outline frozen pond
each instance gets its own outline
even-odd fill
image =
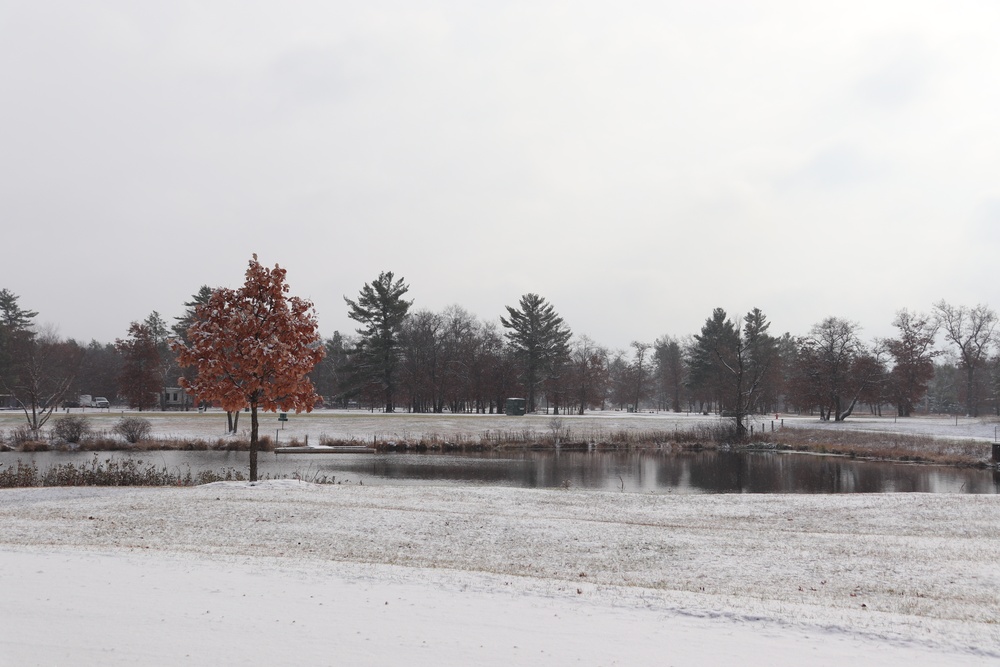
[[[468,484],[537,488],[562,487],[661,493],[875,493],[906,492],[1000,494],[1000,472],[914,464],[864,462],[840,457],[764,452],[705,452],[672,454],[652,451],[605,452],[504,451],[483,453],[288,454],[261,453],[259,460],[260,477],[300,477],[307,480],[333,479],[343,483],[414,485]],[[247,452],[157,451],[136,453],[98,452],[99,460],[127,456],[179,472],[232,469],[248,471]],[[91,462],[95,453],[44,452],[32,454],[9,452],[0,454],[0,465],[32,460],[43,470],[55,464]]]

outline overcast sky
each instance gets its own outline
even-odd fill
[[[573,331],[612,347],[697,332],[716,306],[737,316],[757,306],[773,321],[772,332],[801,334],[830,314],[860,322],[865,337],[891,335],[893,314],[902,307],[927,312],[935,301],[999,307],[1000,243],[1000,2],[669,2],[466,2],[206,1],[0,0],[0,282],[65,336],[107,342],[126,335],[129,323],[157,310],[171,322],[201,285],[237,287],[252,253],[287,270],[292,293],[314,301],[323,335],[354,330],[343,301],[385,270],[406,278],[415,307],[436,310],[457,303],[484,319],[496,319],[526,291],[547,297]]]

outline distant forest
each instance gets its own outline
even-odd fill
[[[986,305],[967,306],[938,301],[926,312],[898,311],[892,321],[895,337],[863,341],[859,323],[831,315],[804,333],[773,333],[765,313],[757,309],[733,315],[719,308],[709,312],[700,331],[633,341],[627,349],[610,349],[581,332],[571,332],[552,305],[537,294],[524,294],[494,319],[483,319],[456,304],[436,313],[405,299],[409,286],[389,273],[382,273],[344,306],[359,328],[322,338],[326,354],[309,375],[324,406],[387,411],[474,413],[502,413],[508,397],[525,398],[528,410],[545,410],[552,414],[582,414],[586,409],[721,413],[741,419],[748,414],[800,413],[840,422],[855,414],[1000,414],[1000,349],[996,313]],[[193,399],[178,387],[187,369],[180,367],[168,341],[183,338],[214,290],[204,285],[169,321],[156,311],[131,325],[116,342],[77,342],[35,325],[36,312],[7,289],[0,290],[0,407],[50,412],[77,404],[81,395],[107,397],[113,405],[145,410],[193,408]]]

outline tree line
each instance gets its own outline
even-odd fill
[[[898,311],[892,323],[897,333],[891,338],[864,341],[860,324],[831,315],[802,335],[772,333],[766,314],[755,308],[736,318],[716,307],[697,333],[632,342],[627,349],[611,349],[582,334],[573,333],[551,304],[537,293],[524,294],[497,318],[485,321],[457,304],[438,312],[413,307],[405,280],[385,271],[344,302],[349,316],[359,324],[355,332],[337,332],[318,342],[324,352],[307,376],[326,406],[388,411],[500,413],[509,397],[525,398],[528,410],[544,409],[554,414],[581,413],[589,409],[693,411],[731,415],[742,433],[748,415],[781,412],[814,414],[825,420],[841,421],[862,410],[869,414],[959,413],[977,416],[985,411],[1000,414],[1000,350],[995,313],[988,305],[964,306],[939,301],[928,312]],[[81,343],[34,324],[37,312],[21,306],[17,296],[5,288],[0,291],[0,405],[23,410],[30,428],[39,430],[53,413],[80,394],[100,395],[139,410],[167,408],[166,387],[178,387],[186,371],[177,342],[186,344],[217,289],[202,285],[170,324],[156,311],[135,322],[114,343]]]

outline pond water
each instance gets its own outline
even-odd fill
[[[665,493],[865,493],[910,492],[1000,494],[1000,472],[913,464],[863,462],[840,457],[771,452],[703,452],[674,454],[654,451],[600,452],[505,451],[452,454],[427,453],[343,454],[260,454],[259,475],[263,478],[298,476],[307,480],[373,484],[471,484],[539,488],[561,487]],[[235,469],[248,472],[247,452],[160,451],[139,453],[99,452],[98,459],[129,457],[176,472]],[[90,462],[95,453],[44,452],[31,454],[8,452],[0,454],[0,465],[8,466],[20,461],[33,461],[43,470],[52,465]]]

